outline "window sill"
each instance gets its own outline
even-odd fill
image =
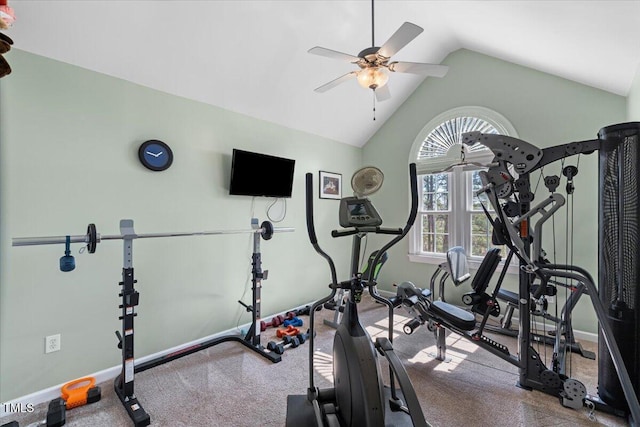
[[[408,254],[408,258],[410,262],[423,263],[435,265],[438,265],[446,261],[446,255],[430,254]],[[477,270],[482,262],[483,258],[479,257],[475,257],[471,258],[467,258],[468,265],[470,270]],[[519,272],[517,261],[512,261],[507,270],[507,274],[518,274]],[[502,268],[504,265],[504,261],[501,261],[497,270]]]

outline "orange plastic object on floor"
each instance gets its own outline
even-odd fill
[[[86,377],[84,378],[80,378],[65,384],[61,389],[62,397],[66,402],[66,408],[70,409],[87,404],[88,391],[95,386],[95,378],[91,377]],[[84,383],[87,384],[80,385]]]

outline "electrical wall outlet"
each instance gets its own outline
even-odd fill
[[[58,351],[61,349],[61,337],[60,333],[55,335],[47,336],[45,339],[45,353],[49,353],[53,352]]]

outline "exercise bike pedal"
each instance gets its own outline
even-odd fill
[[[389,401],[389,406],[392,412],[397,412],[401,411],[406,413],[409,414],[409,411],[407,407],[404,402],[400,399],[396,399],[390,398]]]

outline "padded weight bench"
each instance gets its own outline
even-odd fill
[[[476,320],[474,315],[454,305],[447,303],[444,299],[444,284],[449,277],[457,287],[471,277],[468,268],[467,260],[462,247],[455,247],[448,250],[446,261],[440,264],[430,280],[430,289],[419,289],[409,282],[405,282],[398,286],[397,295],[391,299],[395,307],[402,305],[415,317],[404,325],[404,333],[411,334],[418,327],[427,321],[444,324],[460,331],[470,331],[476,328]],[[432,300],[435,293],[435,283],[439,280],[439,300]]]
[[[437,360],[446,360],[446,342],[445,335],[447,329],[467,337],[477,336],[479,341],[508,356],[509,352],[505,346],[481,334],[488,312],[483,320],[483,324],[477,329],[476,315],[472,312],[468,311],[444,301],[444,284],[449,277],[457,287],[471,278],[468,267],[466,255],[461,247],[453,247],[447,253],[447,261],[441,264],[431,278],[431,299],[423,298],[423,291],[409,282],[405,282],[398,286],[397,296],[393,303],[403,305],[414,317],[404,325],[404,332],[409,335],[418,327],[428,322],[430,330],[436,334]],[[484,301],[494,299],[485,292],[490,281],[501,259],[498,249],[488,251],[472,282],[472,286],[476,291],[471,294],[479,297],[478,306]],[[435,283],[438,279],[440,284],[440,299],[433,301]]]
[[[396,297],[390,298],[395,308],[401,305],[414,317],[404,325],[403,329],[405,333],[409,335],[417,328],[428,321],[450,325],[455,329],[465,331],[469,331],[474,329],[476,325],[476,320],[474,315],[460,308],[441,300],[431,301],[429,297],[432,295],[430,291],[418,288],[410,282],[404,282],[398,286]]]

